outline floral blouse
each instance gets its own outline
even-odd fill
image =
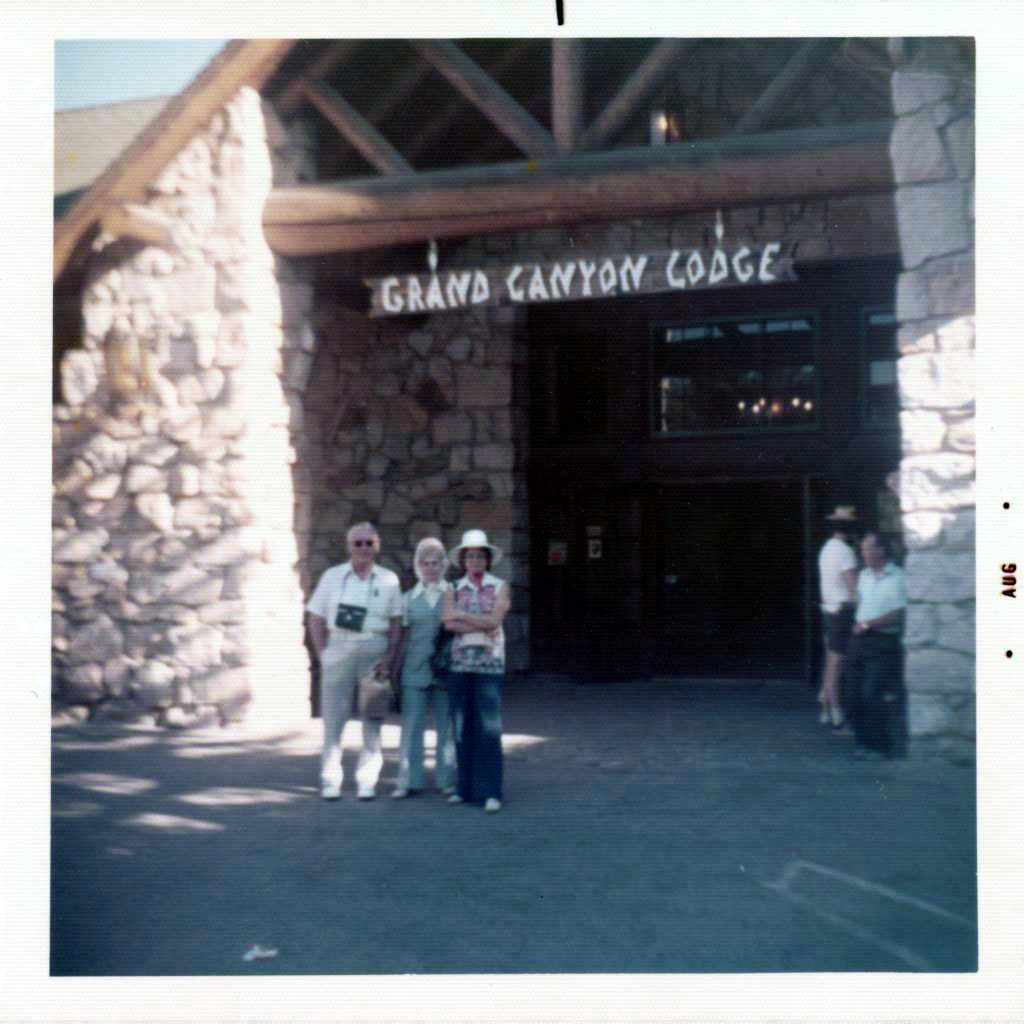
[[[505,639],[503,626],[491,631],[456,634],[453,641],[451,671],[458,672],[501,675],[505,673]],[[486,572],[478,590],[466,575],[455,584],[453,598],[455,611],[475,615],[487,615],[493,612],[498,594],[505,582]]]

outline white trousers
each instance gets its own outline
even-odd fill
[[[372,665],[383,657],[387,650],[387,637],[375,635],[357,636],[333,642],[320,656],[320,692],[323,723],[323,744],[321,762],[321,782],[341,785],[343,781],[342,752],[342,736],[346,723],[357,713],[353,703],[358,680]],[[379,720],[363,719],[362,724],[363,741],[356,769],[356,781],[359,788],[376,787],[383,765]]]

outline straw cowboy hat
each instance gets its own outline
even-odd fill
[[[462,552],[467,549],[488,549],[491,553],[491,563],[492,567],[498,563],[502,556],[502,550],[488,541],[485,531],[478,529],[471,529],[464,532],[460,544],[450,550],[448,557],[453,564],[459,564],[459,559]]]
[[[858,521],[855,506],[838,506],[830,515],[826,516],[825,522],[836,523],[857,523]]]

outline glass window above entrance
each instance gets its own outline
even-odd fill
[[[653,351],[654,374],[653,429],[655,434],[672,434],[799,429],[812,429],[818,425],[817,320],[810,312],[768,317],[737,317],[684,325],[663,325],[655,331]]]
[[[899,396],[897,376],[897,321],[890,308],[872,307],[861,311],[862,367],[861,401],[863,425],[870,429],[897,429],[899,421]]]

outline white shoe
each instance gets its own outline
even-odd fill
[[[403,799],[409,797],[409,789],[398,787],[390,794],[392,799]]]
[[[440,789],[440,793],[445,796],[450,796],[456,792],[456,786],[448,786]]]
[[[341,784],[333,782],[324,782],[321,788],[321,797],[326,800],[336,800],[341,798]]]
[[[376,795],[375,788],[371,786],[359,786],[357,794],[357,798],[364,801],[373,800]]]
[[[447,801],[448,804],[453,805],[460,804],[464,802],[462,797],[457,793],[453,793],[452,795],[448,796]]]
[[[485,812],[494,813],[499,812],[502,806],[502,802],[496,798],[489,798],[485,801],[484,808]]]

